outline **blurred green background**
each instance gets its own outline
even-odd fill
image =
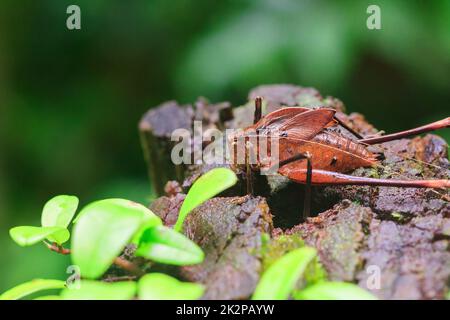
[[[137,121],[147,109],[169,99],[176,99],[181,103],[193,102],[200,94],[214,101],[229,100],[235,105],[245,102],[248,90],[260,84],[275,83],[291,83],[315,87],[325,95],[333,95],[344,101],[349,111],[360,111],[381,130],[396,131],[448,116],[450,97],[450,1],[360,1],[240,0],[217,1],[205,0],[78,1],[52,0],[1,0],[0,8],[0,292],[18,283],[37,277],[66,279],[65,269],[71,263],[67,258],[50,253],[42,246],[20,248],[9,239],[8,228],[18,225],[39,225],[41,207],[51,197],[58,194],[75,194],[81,199],[81,206],[93,200],[106,197],[123,197],[146,203],[151,195],[137,133]],[[66,27],[66,7],[77,3],[81,8],[81,30],[69,31]],[[366,26],[368,4],[377,4],[381,7],[382,30],[368,30]],[[449,138],[448,129],[440,133]]]

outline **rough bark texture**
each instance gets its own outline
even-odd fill
[[[236,187],[205,203],[188,216],[185,225],[185,233],[203,248],[206,254],[205,262],[200,265],[182,269],[181,274],[185,279],[202,282],[207,285],[206,299],[227,299],[246,298],[250,296],[258,280],[261,269],[261,238],[263,233],[270,233],[274,239],[284,235],[298,235],[304,239],[305,243],[318,249],[320,260],[327,272],[330,279],[355,282],[384,299],[442,299],[448,290],[450,275],[450,208],[448,190],[412,189],[384,187],[328,187],[314,188],[313,211],[315,216],[300,224],[299,218],[302,207],[302,186],[291,183],[280,177],[259,177],[256,182],[256,197],[242,197],[245,193],[245,182],[241,181]],[[371,147],[373,151],[383,153],[385,158],[377,168],[358,168],[353,175],[395,179],[449,179],[449,164],[447,154],[447,145],[443,139],[431,134],[426,136],[395,141]],[[249,95],[250,100],[261,95],[264,99],[265,114],[282,106],[326,106],[335,108],[339,117],[351,128],[364,136],[377,134],[377,130],[359,114],[345,114],[345,108],[341,101],[332,97],[323,98],[317,90],[290,85],[274,85],[255,88]],[[169,226],[174,224],[185,195],[176,186],[175,191],[156,200],[151,207]],[[242,127],[251,123],[253,115],[253,102],[249,101],[246,105],[235,108],[222,117],[216,111],[215,122],[218,128]],[[199,176],[212,168],[200,165],[188,168],[183,172],[187,179],[178,179],[185,193]],[[352,133],[341,127],[333,128],[348,136]]]
[[[204,132],[209,129],[224,129],[224,121],[229,120],[231,116],[230,104],[225,102],[216,104],[210,104],[205,98],[199,98],[193,107],[190,105],[181,106],[175,101],[169,101],[149,110],[142,118],[139,124],[139,129],[144,156],[148,166],[148,173],[155,191],[159,195],[163,195],[166,182],[170,180],[175,180],[182,181],[184,177],[185,165],[174,165],[171,159],[172,148],[180,141],[171,141],[171,135],[178,129],[184,129],[189,135],[187,142],[191,147],[191,156],[193,162],[193,157],[195,145],[193,142],[194,131],[197,127],[194,124],[195,119],[201,123],[201,130]]]
[[[171,150],[175,143],[171,141],[171,135],[174,130],[179,129],[185,129],[191,131],[192,123],[193,111],[191,106],[180,107],[175,101],[170,101],[161,105],[154,109],[149,110],[143,117],[139,124],[140,137],[145,159],[148,166],[148,173],[154,189],[157,194],[162,195],[164,186],[168,180],[178,179],[179,180],[183,179],[183,173],[184,169],[182,165],[175,166],[170,158]]]
[[[260,256],[262,237],[262,233],[269,233],[272,228],[272,221],[267,204],[262,197],[240,197],[216,198],[208,201],[190,214],[185,223],[185,234],[201,246],[206,255],[205,261],[199,265],[183,268],[182,273],[187,279],[204,283],[207,288],[204,299],[242,299],[250,296],[257,284],[261,267]]]

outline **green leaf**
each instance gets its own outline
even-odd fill
[[[174,230],[181,231],[186,216],[195,208],[204,202],[237,183],[237,176],[232,170],[225,168],[215,168],[201,176],[191,187],[181,207],[178,219],[174,227]]]
[[[320,282],[297,292],[298,293],[294,293],[294,298],[298,300],[376,300],[377,298],[367,291],[352,283],[338,282]]]
[[[140,242],[143,234],[146,230],[154,227],[162,225],[162,223],[161,219],[157,216],[150,210],[147,210],[152,214],[150,215],[145,215],[144,220],[144,221],[139,229],[135,234],[131,242],[132,243],[138,246]]]
[[[77,197],[73,196],[63,195],[59,195],[49,200],[44,206],[41,218],[41,225],[45,227],[52,227],[54,226],[67,228],[75,213],[77,209],[79,201]]]
[[[254,300],[278,300],[287,299],[305,270],[309,263],[313,260],[316,255],[316,249],[309,247],[302,247],[286,254],[271,265],[263,274],[256,288],[252,298]]]
[[[123,199],[108,199],[95,202],[84,208],[80,213],[73,230],[72,245],[72,262],[80,267],[82,277],[92,279],[98,278],[106,271],[113,261],[122,251],[127,244],[143,223],[151,219],[157,220],[161,223],[159,218],[155,216],[145,206]]]
[[[66,242],[70,239],[70,233],[68,229],[64,228],[63,229],[48,236],[47,235],[47,240],[52,241],[50,242],[55,242],[60,245],[64,244]]]
[[[60,296],[56,295],[47,295],[45,296],[41,296],[34,299],[32,300],[61,300],[62,298]]]
[[[87,280],[82,280],[79,287],[68,288],[62,291],[61,296],[65,300],[128,300],[133,298],[136,292],[136,283],[131,281],[117,282],[113,283],[109,283],[97,281]]]
[[[138,298],[144,300],[193,300],[198,299],[203,295],[204,289],[202,285],[195,283],[182,282],[165,274],[157,273],[150,273],[141,278],[138,283]]]
[[[50,236],[52,236],[63,242],[67,241],[69,239],[70,235],[69,231],[65,228],[59,227],[45,227],[23,226],[11,228],[9,232],[11,237],[15,242],[21,246],[29,246],[37,243],[45,239]]]
[[[64,195],[60,195],[50,199],[45,205],[41,217],[41,225],[44,227],[60,227],[67,228],[75,213],[77,209],[79,201],[77,197],[73,196]],[[68,236],[66,239],[65,235],[59,234],[47,236],[47,239],[52,242],[55,242],[61,245],[69,239]]]
[[[201,263],[204,258],[204,254],[199,246],[183,235],[165,226],[158,226],[146,230],[143,234],[139,245],[135,253],[136,256],[140,256],[160,263],[183,266],[181,265],[191,265]]]
[[[12,288],[0,295],[0,300],[16,300],[39,291],[54,289],[61,289],[65,287],[65,282],[60,280],[42,279],[36,279],[31,281],[24,283]]]

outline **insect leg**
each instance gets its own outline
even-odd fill
[[[312,169],[311,185],[355,185],[378,186],[400,187],[419,188],[450,188],[450,180],[441,179],[443,180],[402,180],[380,179],[353,176],[335,172],[320,170],[316,170]],[[279,173],[298,183],[306,184],[308,179],[306,174],[308,174],[306,169],[302,169],[280,168]]]
[[[252,195],[253,195],[253,178],[250,161],[250,156],[249,154],[251,149],[249,146],[249,142],[247,141],[245,145],[245,157],[246,177],[246,184],[247,194]]]
[[[253,123],[256,124],[262,117],[262,98],[258,96],[258,97],[255,98],[255,104],[254,119]]]
[[[299,160],[306,159],[307,159],[307,155],[303,153],[302,153],[295,155],[276,164],[273,166],[277,165],[280,168],[288,164]]]
[[[307,164],[306,176],[305,195],[304,200],[303,217],[303,221],[307,221],[305,220],[310,216],[311,202],[311,193],[312,173],[311,156],[308,152],[304,155],[306,156]]]
[[[306,184],[305,189],[304,204],[302,216],[304,221],[306,221],[306,218],[310,216],[311,206],[311,195],[312,175],[313,169],[312,171],[311,157],[310,152],[301,153],[294,156],[278,163],[279,168],[280,168],[290,163],[300,160],[305,159],[307,160],[307,164],[305,184]]]
[[[358,140],[358,142],[365,143],[370,145],[399,139],[414,135],[416,135],[427,132],[450,127],[450,117],[449,117],[442,120],[431,123],[423,126],[408,130],[395,133],[382,136],[367,138]]]

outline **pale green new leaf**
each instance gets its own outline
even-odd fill
[[[196,283],[182,282],[165,274],[157,273],[150,273],[141,278],[138,283],[138,298],[144,300],[194,300],[199,299],[203,294],[205,288],[201,285]]]
[[[81,211],[73,230],[72,245],[72,260],[74,264],[79,266],[82,278],[94,279],[100,277],[109,267],[144,222],[153,214],[145,206],[123,199],[108,199],[95,202],[89,205]]]
[[[136,292],[136,282],[128,281],[111,283],[89,280],[83,280],[79,283],[80,287],[67,288],[61,292],[61,297],[65,300],[128,300],[133,298]]]
[[[39,291],[54,289],[61,289],[65,287],[65,282],[60,280],[42,279],[36,279],[31,281],[24,283],[12,288],[0,295],[0,300],[16,300]]]
[[[65,228],[61,227],[45,227],[23,226],[11,228],[9,232],[11,237],[15,242],[21,246],[29,246],[37,243],[44,240],[50,236],[52,236],[63,242],[67,241],[69,239],[70,235],[69,231]]]
[[[263,274],[256,288],[252,298],[254,300],[278,300],[287,299],[293,290],[297,282],[303,274],[307,266],[316,257],[316,249],[309,247],[302,247],[286,254],[273,263]]]
[[[191,187],[184,201],[180,210],[179,216],[173,230],[182,231],[183,223],[187,215],[195,208],[207,200],[236,184],[237,180],[236,174],[232,170],[225,168],[215,168],[201,176]]]
[[[77,209],[79,201],[77,197],[73,196],[63,195],[59,195],[49,200],[44,206],[41,218],[41,222],[42,226],[47,227],[51,227],[55,226],[67,228],[75,213]]]
[[[294,294],[294,298],[298,300],[376,300],[377,298],[367,291],[356,285],[352,283],[340,282],[320,282],[301,290]]]
[[[161,226],[146,229],[141,238],[140,243],[135,253],[136,256],[140,256],[161,263],[176,265],[191,265],[201,263],[204,258],[204,254],[199,246],[183,235],[167,227]]]

